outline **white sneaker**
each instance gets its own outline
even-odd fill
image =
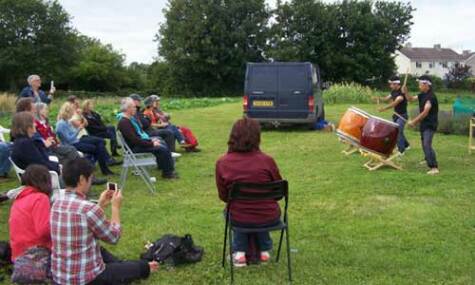
[[[182,156],[180,153],[173,152],[171,153],[172,157],[173,158],[178,158]]]
[[[411,148],[410,144],[409,146],[406,147],[405,150],[406,151],[410,150]]]
[[[429,175],[436,175],[440,173],[440,172],[437,168],[433,168],[426,173]]]
[[[233,253],[233,263],[234,267],[243,267],[247,266],[247,262],[245,254],[245,252],[238,252],[240,251]]]
[[[267,263],[269,261],[271,257],[269,252],[267,251],[262,251],[260,254],[260,261],[263,263]]]

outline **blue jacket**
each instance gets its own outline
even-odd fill
[[[50,104],[52,100],[51,97],[46,94],[43,90],[39,90],[39,97],[36,97],[31,87],[32,86],[27,86],[21,91],[19,97],[22,98],[27,98],[29,97],[33,99],[35,103],[44,102],[42,103]]]
[[[45,147],[41,144],[35,143],[34,139],[23,136],[15,138],[13,144],[11,158],[19,168],[25,169],[32,164],[38,164],[46,166],[50,170],[57,172],[59,174],[60,171],[58,163],[50,161]]]
[[[62,144],[67,145],[71,145],[76,143],[80,141],[77,137],[80,130],[77,129],[68,122],[62,119],[56,123],[56,133],[58,137]]]

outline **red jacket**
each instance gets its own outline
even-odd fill
[[[47,122],[43,123],[41,121],[37,120],[35,120],[35,127],[37,131],[45,141],[47,139],[50,137],[54,138],[55,142],[58,144],[59,144],[59,140],[58,142],[56,135],[49,124]]]
[[[50,219],[50,201],[48,196],[32,187],[27,186],[17,197],[14,201],[10,211],[9,225],[10,239],[10,243],[12,251],[12,261],[23,254],[28,249],[34,246],[38,246],[42,247],[51,248]]]
[[[263,183],[270,182],[282,179],[277,166],[273,158],[259,151],[252,151],[254,152],[242,153],[234,152],[224,155],[217,161],[216,168],[216,182],[220,199],[226,203],[228,194],[234,182],[244,182]],[[233,220],[243,224],[266,224],[276,221],[280,216],[280,209],[278,203],[273,200],[265,200],[261,201],[236,201],[231,204],[230,212]]]

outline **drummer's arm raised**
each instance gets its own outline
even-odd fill
[[[402,91],[404,95],[405,96],[407,101],[412,102],[419,100],[417,96],[412,96],[410,95],[407,87],[405,85],[402,89]]]
[[[427,101],[424,106],[424,108],[422,112],[415,118],[409,122],[408,123],[409,125],[414,126],[421,121],[426,117],[427,117],[432,107],[432,105],[430,101]]]

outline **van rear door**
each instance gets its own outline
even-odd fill
[[[246,78],[246,88],[245,86],[248,108],[247,115],[252,118],[278,118],[278,69],[271,64],[249,64],[248,66]]]
[[[309,98],[312,94],[312,88],[311,84],[312,80],[311,73],[311,64],[284,64],[279,66],[279,95],[278,93],[279,101],[279,110],[282,118],[294,119],[307,118],[309,114]]]

